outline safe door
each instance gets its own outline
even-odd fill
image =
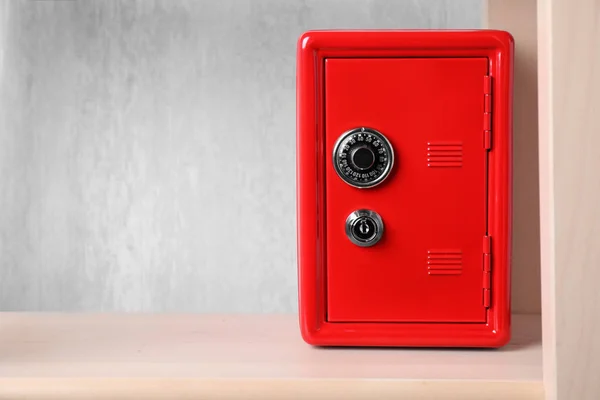
[[[375,57],[371,58],[328,58],[324,60],[324,90],[325,176],[325,298],[326,322],[423,322],[482,323],[486,321],[486,310],[482,242],[487,233],[487,152],[482,127],[487,100],[484,91],[489,61],[486,57]]]

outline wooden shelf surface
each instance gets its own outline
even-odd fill
[[[0,313],[0,399],[39,398],[194,398],[243,399],[328,398],[473,399],[543,399],[540,316],[535,315],[517,315],[513,317],[513,340],[504,349],[495,350],[312,348],[300,339],[296,315],[203,315]]]

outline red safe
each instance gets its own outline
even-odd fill
[[[309,31],[299,38],[297,53],[297,205],[300,326],[304,340],[312,345],[338,346],[501,347],[510,339],[511,171],[513,55],[513,39],[507,32],[487,30],[467,31]]]

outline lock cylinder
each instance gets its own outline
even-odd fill
[[[352,243],[362,247],[369,247],[375,245],[382,238],[384,231],[384,224],[379,214],[371,210],[361,209],[353,212],[347,217],[345,230],[347,236]]]
[[[385,180],[391,171],[394,163],[394,155],[392,146],[385,136],[379,132],[371,128],[361,127],[346,132],[339,137],[334,147],[333,156],[333,161],[336,172],[347,184],[359,188],[367,188],[375,186],[379,184]]]

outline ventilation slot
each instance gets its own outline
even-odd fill
[[[462,252],[458,249],[436,249],[434,250],[428,250],[427,261],[427,269],[429,275],[460,275],[462,272]]]
[[[463,148],[461,142],[436,142],[427,142],[427,167],[436,167],[457,168],[462,167],[463,157]]]

